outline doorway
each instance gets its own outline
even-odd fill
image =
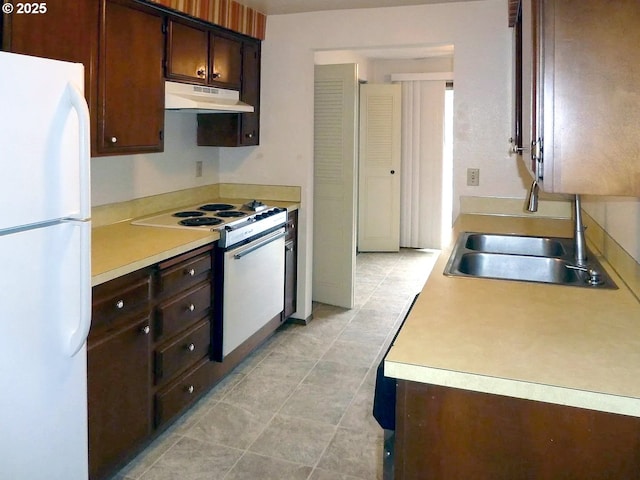
[[[352,217],[352,229],[342,229],[340,235],[333,235],[330,239],[321,237],[329,231],[323,219],[331,218],[330,215],[321,215],[317,214],[330,204],[319,195],[318,184],[318,168],[322,166],[322,162],[318,162],[318,141],[320,137],[316,128],[314,180],[314,224],[313,301],[350,308],[354,306],[355,257],[357,250],[355,230],[358,224],[356,213],[360,197],[352,182],[357,177],[358,159],[357,151],[353,153],[353,164],[349,163],[346,169],[341,171],[348,174],[346,183],[335,181],[329,189],[338,200],[347,206],[347,217]],[[447,118],[442,120],[440,141],[443,152],[440,161],[440,174],[437,180],[441,182],[439,208],[435,210],[440,227],[437,232],[443,239],[426,248],[441,248],[444,243],[444,235],[450,231],[452,216],[452,153],[451,149],[452,115],[453,109],[446,107]],[[351,120],[355,117],[357,123],[358,102],[348,101],[342,105],[352,109],[353,115],[347,114],[348,121],[333,122],[334,126],[347,127],[337,138],[340,140],[334,143],[334,149],[345,151],[345,139],[349,148],[358,142],[358,129],[348,132],[353,126]],[[449,100],[442,99],[443,111],[446,105],[452,105],[452,87],[443,89],[444,94]],[[355,83],[350,80],[349,89],[353,88],[357,93],[357,63],[355,67],[356,74]],[[334,246],[342,252],[342,261],[335,255]],[[321,291],[318,286],[323,283],[332,287]],[[318,92],[316,88],[316,109],[318,105]],[[334,168],[343,169],[345,165],[338,166],[334,164]],[[318,79],[316,70],[316,85]]]

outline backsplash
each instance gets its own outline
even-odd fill
[[[639,299],[640,299],[640,199],[630,198],[613,198],[591,197],[584,196],[583,209],[585,211],[584,222],[587,227],[586,234],[588,239],[603,255]]]

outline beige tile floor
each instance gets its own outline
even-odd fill
[[[357,256],[355,308],[349,310],[322,304],[314,304],[312,321],[307,326],[286,324],[264,345],[256,351],[127,466],[111,480],[373,480],[382,478],[383,432],[371,415],[376,368],[413,298],[420,290],[431,270],[438,251],[402,249],[399,253],[362,253]]]

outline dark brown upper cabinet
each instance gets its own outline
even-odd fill
[[[640,3],[636,0],[620,0],[613,3],[596,0],[522,0],[522,157],[528,169],[546,192],[577,194],[640,196],[640,164],[638,157],[640,141],[636,126],[640,124],[640,104],[637,93],[640,74]]]
[[[105,155],[150,152],[159,152],[163,150],[164,106],[164,92],[163,61],[164,49],[163,18],[153,12],[140,10],[133,3],[108,0],[103,0],[101,12],[98,91],[96,149],[98,154]]]
[[[254,107],[254,113],[228,114],[198,114],[198,124],[197,143],[201,146],[223,146],[227,147],[248,146],[254,146],[259,144],[260,136],[260,73],[261,45],[259,41],[251,39],[245,39],[242,43],[242,67],[240,97],[242,101]]]
[[[242,41],[210,30],[203,26],[169,19],[167,27],[166,62],[166,78],[183,82],[217,86],[223,88],[239,90],[241,86],[242,60]]]

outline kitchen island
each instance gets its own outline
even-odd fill
[[[639,478],[640,460],[640,302],[603,260],[603,264],[620,289],[604,290],[475,278],[446,277],[442,274],[451,249],[443,251],[385,361],[385,375],[398,379],[396,478]],[[474,215],[462,215],[455,224],[454,235],[466,231],[571,237],[571,221],[538,218]],[[552,466],[545,470],[538,467],[541,462]],[[554,473],[553,465],[562,467]]]

